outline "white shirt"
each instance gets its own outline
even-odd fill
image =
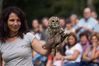
[[[2,53],[2,57],[5,63],[5,65],[3,66],[33,66],[32,59],[32,50],[34,50],[30,47],[33,46],[31,44],[32,42],[35,38],[34,34],[33,34],[30,32],[27,33],[23,35],[23,39],[19,37],[16,38],[16,40],[9,42],[11,41],[6,41],[5,43],[1,43],[0,41],[0,52]]]
[[[62,60],[58,60],[54,61],[53,65],[56,66],[62,66]]]
[[[39,33],[35,33],[37,34],[34,34],[37,39],[40,40],[41,38],[41,34]]]
[[[75,29],[73,28],[69,29],[65,28],[64,33],[66,34],[75,33]]]
[[[83,52],[82,47],[80,43],[75,44],[73,47],[69,48],[67,45],[66,47],[66,51],[65,52],[66,56],[70,56],[73,55],[76,50],[80,52],[80,53],[76,60],[70,61],[71,60],[66,60],[63,62],[68,62],[72,63],[79,62],[81,61],[82,53]]]

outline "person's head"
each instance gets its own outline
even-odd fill
[[[59,21],[60,27],[65,28],[65,18],[60,18]]]
[[[0,29],[1,37],[1,38],[3,42],[5,38],[6,39],[10,37],[12,36],[10,35],[17,34],[17,36],[21,37],[22,38],[23,37],[23,33],[26,33],[27,30],[26,17],[24,13],[20,8],[14,7],[9,7],[4,10],[3,11],[2,15],[1,13],[0,23],[0,27],[1,31]]]
[[[49,18],[45,17],[42,19],[42,24],[44,28],[48,28],[49,24],[48,19]]]
[[[96,19],[97,19],[97,13],[94,11],[92,11],[91,16]]]
[[[96,46],[98,44],[99,40],[99,38],[97,34],[92,34],[90,38],[91,42],[92,45]]]
[[[80,39],[80,42],[82,45],[86,45],[87,42],[89,42],[89,36],[87,32],[84,32],[79,35]]]
[[[38,32],[39,30],[39,23],[38,19],[34,19],[33,21],[32,19],[32,25],[33,31]]]
[[[83,14],[85,19],[89,19],[87,18],[91,17],[91,9],[90,8],[86,8],[85,7],[84,12]]]
[[[70,19],[72,24],[75,25],[77,23],[78,19],[76,14],[71,14]]]
[[[70,47],[75,45],[77,42],[77,38],[75,34],[74,33],[70,33],[68,36],[67,40],[68,44]]]
[[[32,22],[32,28],[35,29],[39,27],[39,23],[38,19],[33,19]]]
[[[72,20],[68,19],[66,21],[66,27],[67,29],[71,29],[72,27],[71,21]]]

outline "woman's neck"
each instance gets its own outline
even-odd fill
[[[10,37],[9,35],[10,38],[15,37],[18,35],[18,32],[10,32]]]
[[[76,45],[76,43],[72,45],[68,45],[69,48],[71,48]]]

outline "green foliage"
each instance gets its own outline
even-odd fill
[[[99,0],[95,0],[94,3],[95,8],[98,15],[99,15]]]
[[[58,16],[63,16],[68,17],[70,14],[75,13],[76,13],[76,14],[81,16],[83,11],[84,7],[86,7],[86,0],[4,0],[3,7],[4,8],[10,6],[17,6],[21,8],[26,14],[28,19],[29,24],[31,24],[32,19],[35,18],[40,18],[46,16],[50,17],[51,16],[55,16],[53,15]],[[96,0],[95,3],[95,7],[98,8],[99,0]],[[98,14],[99,13],[99,9],[97,9]]]

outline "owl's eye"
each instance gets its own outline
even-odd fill
[[[55,21],[58,22],[58,20]]]
[[[51,21],[54,22],[54,20]]]

